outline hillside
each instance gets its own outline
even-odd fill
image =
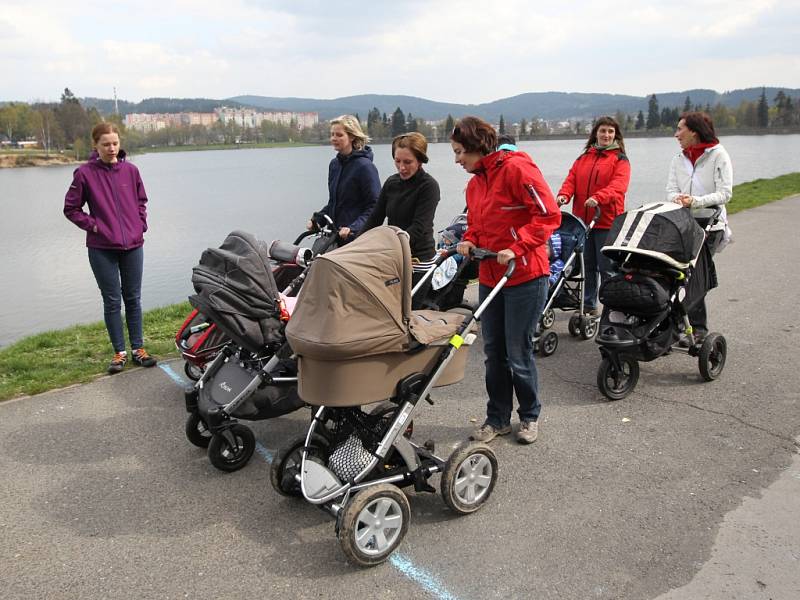
[[[170,98],[149,98],[137,103],[119,100],[120,114],[196,111],[209,112],[215,107],[221,105],[302,112],[318,112],[322,120],[329,119],[338,115],[358,113],[363,120],[374,106],[389,116],[399,106],[405,114],[429,120],[442,120],[449,114],[455,117],[472,114],[494,121],[502,114],[510,122],[538,117],[550,120],[573,119],[590,119],[602,114],[613,114],[618,110],[632,114],[641,110],[646,114],[649,97],[612,94],[567,92],[532,92],[477,105],[439,102],[413,96],[368,94],[329,99],[321,99],[243,95],[225,99],[196,98],[192,99]],[[720,103],[735,109],[743,100],[755,101],[759,99],[762,88],[748,88],[721,93],[707,89],[697,89],[656,94],[660,108],[683,107],[686,97],[690,97],[692,104],[713,105]],[[95,107],[103,114],[114,112],[114,100],[85,97],[82,101],[86,107]],[[779,90],[794,98],[800,97],[800,89],[767,87],[766,94],[770,104]]]

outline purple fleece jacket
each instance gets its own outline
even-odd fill
[[[117,163],[107,164],[101,161],[94,151],[88,161],[75,170],[72,183],[65,196],[64,213],[67,218],[80,228],[86,231],[86,246],[92,248],[119,250],[129,250],[142,246],[144,242],[143,233],[147,230],[146,211],[147,196],[137,167],[126,161],[124,151],[119,151]],[[88,213],[82,209],[88,203]]]

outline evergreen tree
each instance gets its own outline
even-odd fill
[[[504,117],[502,114],[500,116],[498,129],[498,133],[501,134],[506,134]]]
[[[411,113],[408,113],[406,120],[406,132],[411,132],[418,131],[417,120],[413,117]]]
[[[392,137],[405,133],[406,123],[405,116],[402,110],[398,106],[392,115],[391,122],[391,133]]]
[[[648,114],[646,124],[646,129],[650,130],[658,128],[661,124],[660,119],[658,102],[655,94],[652,94],[648,103]]]
[[[689,96],[687,94],[684,105],[683,110],[683,112],[691,112],[692,106],[691,101]]]
[[[527,135],[527,122],[525,118],[524,117],[521,121],[520,126],[520,136],[524,136]]]
[[[445,134],[448,139],[452,132],[454,128],[454,120],[451,114],[448,114],[447,118],[445,122]]]
[[[56,116],[60,126],[64,134],[67,144],[72,144],[77,140],[81,138],[88,138],[91,126],[89,118],[86,112],[78,100],[68,88],[65,89],[61,97],[61,101],[56,110]]]
[[[635,125],[635,130],[639,130],[643,129],[645,125],[645,121],[644,116],[642,111],[640,110],[637,115]]]
[[[757,107],[757,126],[764,128],[768,126],[769,109],[766,97],[765,88],[762,88],[762,93],[759,100]]]

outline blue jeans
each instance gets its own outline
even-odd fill
[[[592,229],[587,238],[584,249],[585,282],[584,293],[584,302],[585,308],[596,308],[598,303],[598,277],[601,284],[613,275],[612,262],[599,251],[606,244],[609,231],[605,230]]]
[[[126,349],[121,316],[121,305],[124,300],[127,327],[132,349],[143,348],[143,336],[142,313],[140,298],[143,269],[143,246],[129,251],[88,248],[89,261],[103,299],[105,325],[115,352],[120,352]]]
[[[537,421],[542,406],[538,396],[538,384],[533,347],[534,332],[546,300],[547,290],[547,275],[515,286],[507,286],[500,291],[481,316],[481,325],[484,345],[486,374],[485,378],[488,397],[486,423],[498,428],[510,425],[514,392],[519,403],[518,414],[521,421]],[[492,288],[481,284],[479,288],[479,298],[482,303],[488,296]]]

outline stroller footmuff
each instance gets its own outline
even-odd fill
[[[597,384],[602,393],[612,400],[624,398],[633,391],[638,381],[640,361],[650,361],[675,351],[683,351],[698,358],[698,368],[703,378],[708,381],[718,378],[724,366],[727,350],[725,337],[714,332],[702,339],[696,338],[687,315],[705,296],[714,283],[708,272],[709,263],[705,255],[707,234],[720,210],[711,211],[712,217],[701,215],[708,223],[705,230],[700,227],[690,211],[674,203],[655,203],[623,214],[616,218],[609,233],[609,244],[601,249],[618,267],[619,272],[600,287],[600,299],[604,306],[596,339],[603,357],[597,373]]]
[[[337,519],[336,529],[344,554],[356,565],[369,566],[385,561],[403,539],[410,520],[409,504],[400,487],[411,486],[418,492],[435,490],[427,481],[435,473],[442,473],[441,490],[447,505],[461,515],[476,511],[488,500],[497,478],[497,460],[489,447],[475,442],[461,447],[447,460],[436,456],[433,441],[419,445],[411,439],[413,416],[421,400],[428,400],[431,389],[463,379],[468,349],[476,336],[471,332],[477,318],[514,271],[512,265],[491,296],[474,312],[411,311],[411,261],[407,233],[392,227],[378,227],[363,234],[350,244],[315,261],[285,333],[298,358],[299,393],[305,402],[318,407],[306,436],[287,445],[272,464],[271,481],[279,494],[298,496],[331,512]]]

